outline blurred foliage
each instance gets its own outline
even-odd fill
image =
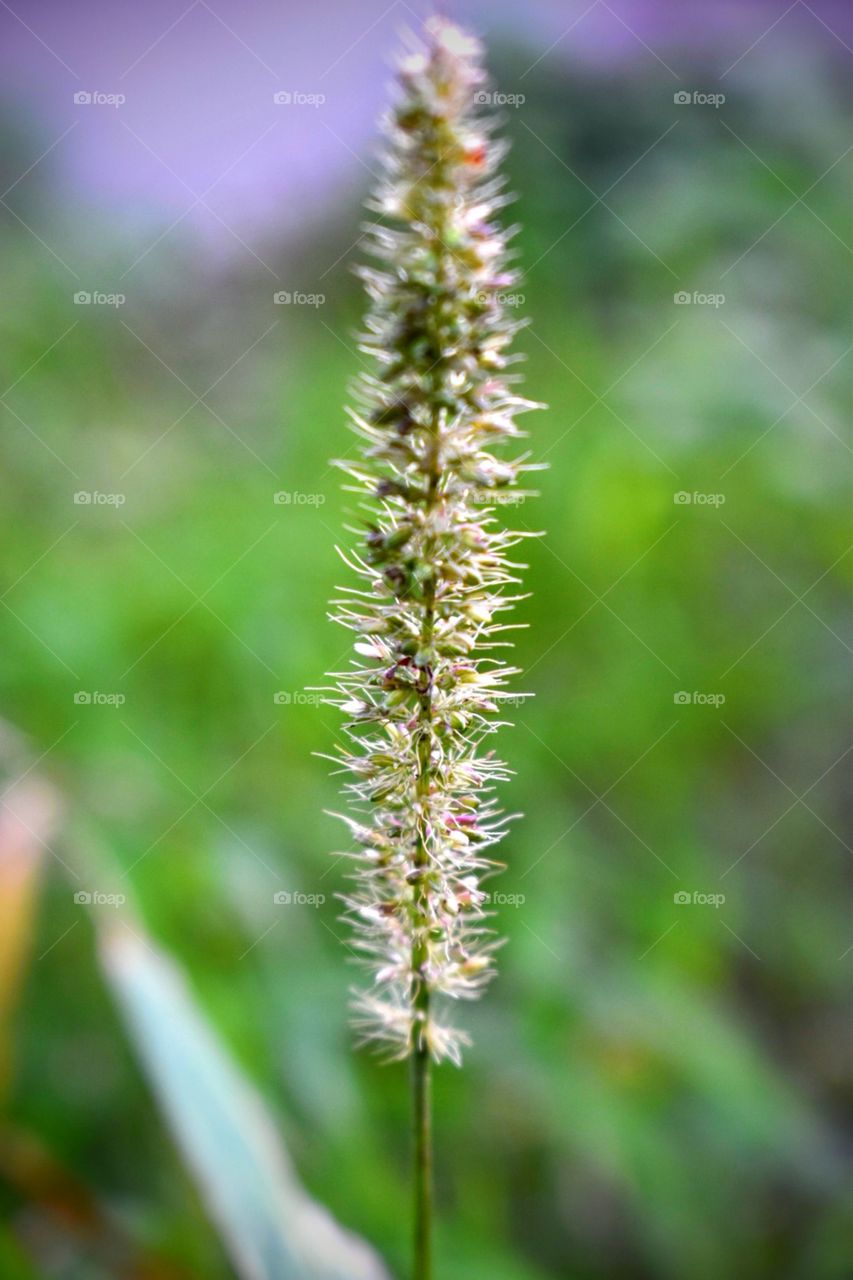
[[[549,463],[539,498],[507,513],[547,535],[529,548],[531,590],[517,652],[534,693],[501,743],[517,774],[507,801],[528,816],[512,828],[500,890],[525,900],[499,910],[508,939],[499,981],[471,1016],[475,1041],[463,1071],[441,1070],[436,1085],[441,1274],[444,1280],[603,1280],[654,1277],[839,1280],[850,1273],[849,1149],[839,1135],[849,1115],[850,801],[845,795],[845,598],[849,583],[849,453],[843,423],[849,298],[845,110],[841,81],[804,51],[739,67],[727,80],[725,108],[673,106],[673,80],[652,61],[611,71],[526,69],[518,52],[496,59],[500,87],[528,98],[508,119],[512,184],[521,197],[528,392],[552,407],[536,419],[533,453]],[[327,459],[351,447],[339,405],[361,358],[353,348],[362,302],[346,265],[357,257],[358,196],[347,191],[302,243],[258,248],[278,279],[247,254],[214,265],[181,226],[122,277],[143,248],[104,227],[101,258],[74,278],[15,217],[3,213],[0,246],[9,305],[2,311],[3,451],[0,559],[5,657],[0,706],[66,800],[74,821],[54,837],[16,1040],[8,1129],[38,1142],[123,1233],[185,1277],[225,1278],[228,1266],[164,1129],[97,971],[91,925],[74,892],[134,892],[151,933],[183,964],[205,1009],[267,1098],[308,1188],[404,1273],[408,1243],[406,1072],[352,1053],[346,1015],[348,975],[333,893],[341,888],[335,780],[311,753],[329,750],[338,725],[303,693],[346,655],[346,638],[325,620],[347,509]],[[64,1210],[0,1160],[2,1273],[88,1279],[105,1271]],[[46,164],[7,198],[11,208],[64,257]],[[124,308],[73,306],[77,288],[126,292]],[[277,288],[326,294],[322,308],[274,305]],[[321,908],[275,905],[279,890],[326,895]],[[676,291],[725,294],[724,306],[674,304]],[[124,505],[74,504],[77,491],[124,495]],[[680,891],[726,895],[722,906],[675,903]],[[123,694],[124,705],[74,703],[79,691]],[[680,690],[726,696],[723,705],[674,701]],[[724,495],[723,505],[676,503],[677,492]]]
[[[154,945],[134,913],[133,923],[118,915],[99,927],[101,963],[175,1140],[184,1155],[240,1278],[255,1280],[390,1280],[388,1271],[371,1248],[348,1232],[342,1232],[324,1207],[304,1195],[266,1107],[197,1008],[181,971]]]

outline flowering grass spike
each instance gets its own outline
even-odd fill
[[[362,581],[359,588],[343,588],[333,618],[356,633],[355,661],[337,680],[331,702],[345,712],[350,745],[341,752],[355,815],[346,818],[356,850],[355,889],[344,898],[358,951],[373,972],[372,984],[356,994],[356,1023],[365,1040],[377,1041],[395,1057],[418,1055],[459,1063],[467,1038],[448,1016],[451,1001],[475,998],[492,975],[495,939],[483,883],[498,867],[491,854],[506,827],[493,791],[508,773],[486,744],[498,727],[508,679],[517,672],[500,659],[509,627],[500,618],[513,603],[519,567],[507,555],[525,534],[505,530],[497,517],[502,504],[523,495],[518,485],[529,465],[517,453],[517,415],[538,406],[514,393],[508,348],[519,325],[503,304],[518,278],[509,265],[508,232],[494,218],[507,201],[498,169],[505,150],[480,105],[487,96],[479,42],[444,19],[433,19],[399,64],[397,97],[387,120],[384,180],[369,208],[380,218],[365,234],[378,265],[360,270],[372,304],[360,348],[374,359],[375,371],[360,378],[352,424],[361,444],[360,460],[340,462],[361,499],[360,545],[342,558]]]

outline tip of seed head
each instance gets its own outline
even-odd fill
[[[477,58],[481,52],[481,45],[479,40],[444,16],[435,15],[425,23],[425,32],[430,42],[453,56],[464,58]]]

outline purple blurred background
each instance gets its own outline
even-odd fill
[[[233,248],[275,226],[278,234],[321,218],[331,183],[365,181],[364,160],[387,78],[384,56],[396,45],[398,31],[430,11],[431,5],[395,0],[316,0],[310,5],[231,0],[82,0],[72,5],[63,0],[3,0],[0,10],[0,67],[20,135],[20,150],[3,183],[12,209],[45,163],[76,205],[91,206],[90,232],[103,225],[132,236],[145,226],[174,224],[198,237]],[[634,59],[654,64],[676,89],[695,66],[706,68],[711,83],[749,74],[751,57],[760,43],[762,61],[779,48],[819,46],[821,55],[843,54],[853,43],[853,10],[846,0],[743,0],[685,4],[680,0],[577,0],[572,5],[546,0],[521,5],[499,0],[465,0],[446,7],[489,38],[529,50],[531,75],[563,65],[569,75],[573,58],[592,64]],[[75,103],[78,93],[125,95],[120,106]],[[276,106],[274,94],[323,96],[320,106],[303,100]],[[521,84],[500,86],[509,92],[524,90]]]

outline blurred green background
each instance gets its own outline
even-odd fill
[[[506,841],[499,928],[508,936],[498,983],[463,1017],[475,1040],[463,1070],[440,1069],[435,1083],[440,1275],[448,1280],[609,1280],[652,1277],[839,1280],[851,1274],[849,970],[852,962],[849,740],[850,448],[843,421],[848,379],[850,190],[843,66],[794,47],[731,74],[724,107],[673,103],[673,81],[653,59],[567,68],[548,59],[522,80],[528,53],[496,42],[490,54],[498,85],[527,99],[506,111],[525,295],[526,390],[551,408],[529,419],[542,496],[506,510],[508,519],[546,534],[528,545],[532,598],[519,607],[518,659],[532,692],[499,745],[518,775],[504,798],[525,815]],[[281,284],[247,254],[216,258],[182,225],[150,252],[122,307],[74,307],[70,276],[16,217],[2,215],[0,247],[7,300],[2,316],[2,706],[6,781],[30,765],[62,795],[63,811],[44,848],[38,904],[0,954],[5,1076],[0,1172],[2,1274],[85,1278],[123,1274],[226,1278],[230,1267],[158,1115],[98,969],[90,914],[73,900],[79,890],[127,894],[155,939],[183,965],[201,1004],[270,1103],[306,1186],[404,1275],[408,1245],[406,1070],[352,1052],[346,1005],[350,974],[333,896],[342,888],[336,781],[316,754],[333,749],[337,718],[308,692],[345,658],[348,637],[326,621],[348,509],[328,460],[351,447],[340,405],[362,358],[353,345],[363,301],[351,271],[369,176],[358,168],[311,225],[262,251]],[[140,250],[104,216],[92,287],[107,288]],[[52,215],[55,176],[48,160],[14,208],[41,233]],[[6,127],[10,183],[49,140],[20,118]],[[99,1214],[152,1261],[150,1271],[123,1271],[105,1251]],[[685,86],[714,84],[696,53],[678,63]],[[325,295],[321,306],[274,304],[277,287]],[[325,895],[322,906],[275,905],[277,891]],[[74,503],[78,492],[121,496],[121,502]]]

